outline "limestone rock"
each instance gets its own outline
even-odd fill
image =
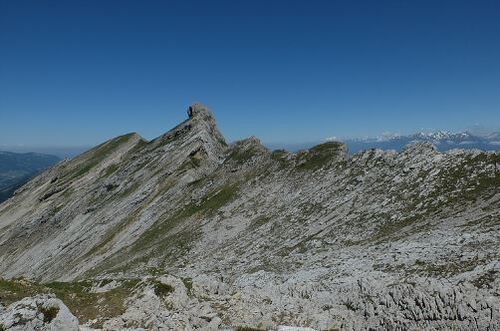
[[[15,331],[36,331],[40,330],[49,331],[57,331],[62,330],[75,331],[79,331],[79,324],[77,318],[71,314],[71,313],[61,300],[48,295],[37,295],[39,296],[25,298],[8,306],[6,310],[0,313],[0,325],[4,330]]]

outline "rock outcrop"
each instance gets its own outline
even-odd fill
[[[8,306],[4,311],[0,310],[0,329],[7,331],[30,331],[34,330],[47,331],[58,331],[62,330],[69,331],[80,331],[78,320],[68,309],[61,300],[49,295],[37,295],[39,296],[25,298]]]

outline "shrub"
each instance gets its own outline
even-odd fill
[[[182,280],[187,290],[188,294],[191,294],[192,288],[193,287],[193,283],[191,278],[183,278]]]
[[[59,311],[59,308],[57,307],[50,307],[48,308],[41,308],[40,310],[42,313],[44,317],[44,323],[50,323],[57,315]]]
[[[174,291],[174,287],[170,286],[172,285],[161,283],[163,282],[155,281],[153,285],[154,285],[154,291],[156,295],[160,297],[164,297],[173,292]]]

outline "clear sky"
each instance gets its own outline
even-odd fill
[[[321,140],[326,137],[374,136],[386,132],[408,133],[422,129],[462,130],[477,124],[497,131],[500,127],[500,1],[462,0],[376,1],[254,1],[129,1],[87,0],[83,1],[19,0],[0,0],[0,145],[57,146],[91,145],[120,134],[136,131],[146,138],[154,138],[186,118],[185,109],[191,102],[202,101],[214,111],[222,132],[230,140],[255,135],[265,142],[295,142]]]

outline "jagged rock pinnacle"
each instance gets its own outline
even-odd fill
[[[213,118],[213,115],[209,109],[204,105],[200,103],[195,103],[191,105],[190,105],[187,110],[188,117],[191,118],[202,115],[206,117],[210,117]]]
[[[157,141],[160,144],[165,144],[165,142],[175,141],[182,137],[185,140],[190,142],[189,144],[193,150],[197,149],[199,146],[196,144],[201,144],[206,153],[214,160],[221,161],[227,145],[223,136],[218,130],[215,118],[212,112],[204,105],[200,103],[194,103],[188,107],[187,114],[189,118],[158,138]]]

